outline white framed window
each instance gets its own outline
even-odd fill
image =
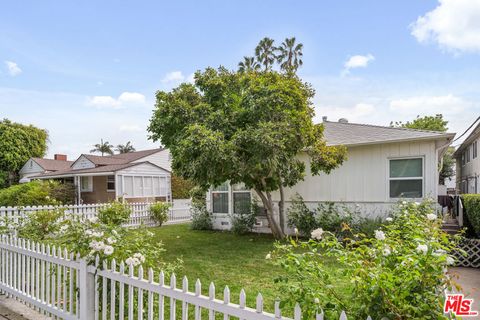
[[[107,176],[107,191],[110,192],[114,192],[115,190],[115,176],[113,175],[109,176]]]
[[[470,148],[471,150],[470,146],[468,147],[467,148],[465,152],[466,154],[466,163],[469,163],[470,161]]]
[[[424,182],[424,164],[423,157],[399,158],[389,159],[389,198],[423,198]]]
[[[212,212],[215,213],[221,213],[228,214],[229,212],[228,208],[229,204],[229,185],[226,181],[224,183],[218,186],[213,188],[211,192],[212,204]]]
[[[473,154],[472,158],[475,159],[478,155],[477,145],[477,141],[474,141],[472,145],[473,153]]]
[[[249,189],[247,189],[243,183],[238,183],[240,184],[235,184],[230,187],[232,187],[233,207],[233,212],[238,214],[241,213],[246,213],[250,211],[251,207],[251,193]]]
[[[81,176],[80,178],[80,182],[81,192],[92,192],[93,190],[93,177],[91,176]]]

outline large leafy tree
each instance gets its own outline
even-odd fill
[[[25,125],[13,122],[7,119],[5,119],[0,122],[0,176],[4,179],[3,183],[9,185],[15,182],[18,176],[18,172],[30,157],[43,157],[47,151],[48,133],[46,130],[35,127],[31,125]]]
[[[425,130],[442,132],[446,132],[448,129],[448,121],[444,120],[442,114],[437,114],[434,116],[425,116],[423,117],[417,116],[417,118],[411,121],[408,121],[404,123],[400,121],[398,122],[391,122],[391,126],[407,128],[421,130]],[[439,178],[439,183],[444,184],[446,179],[450,179],[455,173],[454,169],[455,161],[453,157],[454,149],[453,147],[449,147],[443,156],[442,161],[442,167],[440,171]]]
[[[129,140],[125,145],[120,144],[116,146],[115,150],[119,152],[121,154],[133,152],[137,151],[136,150],[133,146]]]
[[[107,141],[104,142],[102,138],[101,141],[101,143],[97,144],[95,144],[93,149],[90,150],[90,152],[94,153],[96,152],[101,153],[101,154],[103,157],[105,153],[111,155],[113,155],[113,148],[114,146],[112,145]]]
[[[287,38],[282,42],[281,46],[276,49],[280,52],[277,56],[277,60],[280,64],[281,70],[288,73],[295,73],[299,67],[303,64],[302,58],[303,54],[302,52],[303,48],[303,44],[297,43],[295,37]]]
[[[271,70],[272,66],[276,59],[275,53],[277,49],[274,45],[274,40],[270,38],[266,37],[260,41],[255,49],[255,55],[257,60],[263,67],[265,72]]]
[[[328,147],[323,138],[323,126],[314,124],[312,120],[314,113],[311,102],[314,92],[312,88],[295,76],[290,76],[274,72],[232,72],[223,68],[215,69],[209,68],[202,72],[196,72],[194,84],[182,84],[170,92],[158,91],[156,95],[156,107],[149,126],[149,131],[153,140],[162,142],[172,153],[172,165],[174,172],[204,188],[219,185],[224,182],[237,183],[242,182],[256,192],[266,210],[268,220],[273,234],[277,237],[283,237],[283,231],[274,217],[274,206],[271,193],[280,190],[279,215],[283,216],[284,199],[283,188],[294,185],[304,177],[306,164],[298,159],[297,155],[302,152],[307,152],[311,158],[311,174],[328,173],[343,162],[346,152],[344,147]]]

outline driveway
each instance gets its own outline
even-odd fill
[[[457,282],[461,285],[464,295],[474,299],[474,310],[480,312],[480,269],[478,268],[455,267],[450,269],[450,273],[453,275],[458,275]],[[465,319],[480,319],[480,315],[476,317],[469,317]]]

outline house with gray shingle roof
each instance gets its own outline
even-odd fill
[[[25,182],[35,179],[45,180],[50,179],[59,180],[65,183],[70,183],[75,186],[77,203],[102,203],[121,198],[130,202],[141,202],[157,200],[171,201],[171,179],[170,154],[167,149],[154,149],[104,156],[85,154],[80,155],[75,161],[67,161],[67,156],[58,154],[52,159],[30,158],[20,171],[21,181]]]
[[[339,167],[328,174],[312,175],[309,170],[309,156],[304,152],[297,157],[306,163],[306,174],[303,180],[292,187],[284,189],[287,209],[292,197],[297,194],[301,195],[308,207],[314,208],[323,203],[332,202],[346,207],[365,216],[381,216],[386,214],[392,206],[402,199],[419,200],[429,198],[436,200],[439,194],[439,174],[442,158],[455,135],[454,133],[449,133],[353,123],[341,118],[337,123],[323,118],[324,136],[328,145],[343,145],[347,147],[347,160]],[[207,198],[208,207],[215,217],[215,227],[219,229],[230,229],[230,215],[245,206],[255,194],[241,186],[224,184],[209,191]],[[267,219],[259,216],[257,230],[269,232]],[[272,197],[277,204],[280,199],[279,191],[272,193]],[[286,225],[286,217],[276,217]]]

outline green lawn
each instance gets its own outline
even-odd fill
[[[218,298],[222,298],[224,286],[229,285],[232,303],[238,303],[238,295],[242,287],[246,290],[247,297],[247,306],[255,307],[255,297],[260,291],[265,299],[264,305],[266,310],[273,311],[273,300],[281,295],[276,289],[273,279],[282,273],[282,269],[264,258],[273,248],[274,239],[270,235],[252,234],[240,236],[228,232],[212,231],[200,231],[190,230],[188,223],[154,228],[149,229],[154,233],[157,240],[163,242],[166,251],[164,260],[173,262],[177,258],[183,259],[183,267],[177,274],[177,280],[187,274],[191,291],[197,278],[202,282],[202,294],[208,294],[208,284],[214,280]]]

